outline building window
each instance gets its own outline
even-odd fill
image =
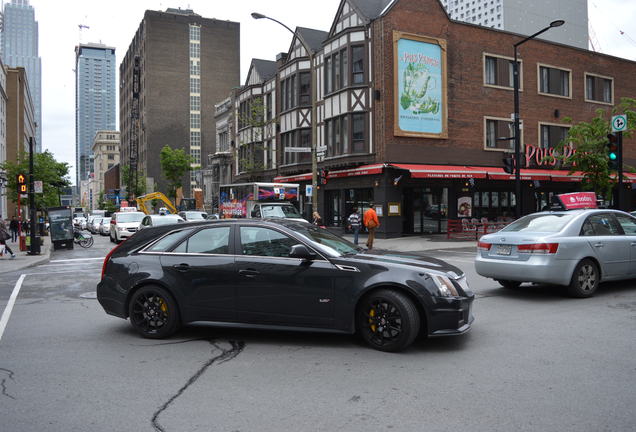
[[[499,138],[511,138],[514,133],[514,123],[508,120],[500,119],[493,119],[485,118],[485,149],[510,150],[514,149],[514,140],[499,140]]]
[[[193,111],[200,111],[201,107],[201,103],[200,96],[198,95],[191,95],[190,98],[190,110]]]
[[[283,152],[283,164],[287,165],[303,163],[311,163],[311,151],[301,151],[287,150],[289,149],[298,148],[311,149],[311,128],[304,128],[281,134],[281,140]]]
[[[585,98],[587,101],[611,104],[613,103],[613,79],[611,78],[588,74],[586,72],[585,77]]]
[[[366,146],[366,124],[365,120],[366,114],[364,113],[353,113],[352,116],[352,153],[364,153]]]
[[[348,78],[350,72],[348,62],[348,49],[346,48],[332,54],[325,59],[325,93],[331,93],[347,86],[349,81]]]
[[[199,61],[195,60],[190,60],[190,75],[199,76],[200,74],[200,65]]]
[[[513,80],[513,68],[514,60],[502,57],[497,57],[489,55],[485,55],[485,84],[500,87],[513,88],[514,83]],[[518,68],[521,72],[521,67]]]
[[[363,153],[366,151],[366,125],[365,121],[366,113],[353,113],[327,120],[325,126],[325,131],[327,150],[327,156],[332,157],[350,154]]]
[[[556,125],[540,124],[540,147],[545,149],[549,148],[553,148],[559,145],[562,141],[566,140],[569,131],[569,127],[562,126]]]
[[[299,75],[299,105],[311,105],[311,72],[301,72]]]
[[[191,131],[190,134],[190,146],[193,147],[200,147],[201,145],[201,133],[197,131]]]
[[[200,44],[198,43],[192,43],[191,41],[190,46],[189,57],[192,58],[196,59],[200,58]]]
[[[200,78],[196,78],[192,77],[190,79],[190,93],[200,93]]]
[[[539,66],[539,92],[545,94],[566,97],[570,98],[570,71],[546,66]]]
[[[217,147],[216,151],[219,152],[228,152],[229,150],[229,135],[228,131],[224,131],[217,134]]]
[[[351,82],[354,84],[360,84],[364,83],[365,74],[364,61],[364,46],[360,45],[351,47],[352,77]]]
[[[190,116],[190,129],[200,129],[201,125],[201,115],[198,113],[191,113]]]
[[[193,41],[200,41],[200,26],[196,25],[190,25],[189,30],[190,36],[190,40]]]
[[[266,121],[269,123],[272,119],[273,108],[273,104],[272,93],[267,93],[266,98],[266,108],[265,106],[266,113]]]
[[[259,171],[263,169],[263,150],[262,143],[252,143],[243,145],[239,149],[239,172],[248,172]]]

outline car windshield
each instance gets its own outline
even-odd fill
[[[162,216],[153,219],[153,225],[155,226],[171,224],[177,223],[183,221],[183,219],[179,217]]]
[[[102,224],[106,224],[110,223],[111,219],[110,217],[106,218],[103,218],[100,223]]]
[[[291,228],[296,232],[305,237],[324,253],[333,257],[339,257],[345,255],[357,254],[359,250],[357,246],[323,228],[307,224],[302,226]]]
[[[293,205],[261,205],[261,214],[263,218],[303,218]]]
[[[577,214],[571,213],[543,213],[539,214],[527,215],[514,222],[502,229],[502,231],[511,232],[533,232],[552,233],[561,231],[567,223],[571,221]]]
[[[130,223],[141,222],[141,221],[145,215],[142,213],[122,213],[117,215],[117,219],[116,219],[118,223]]]

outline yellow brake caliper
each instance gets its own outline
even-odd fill
[[[369,316],[371,317],[369,320],[370,327],[372,331],[372,332],[376,332],[376,326],[371,318],[375,316],[375,309],[372,308],[369,312]]]
[[[162,312],[167,313],[168,307],[167,309],[167,305],[163,299],[160,299],[160,308]]]

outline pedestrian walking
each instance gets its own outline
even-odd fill
[[[348,218],[348,225],[349,229],[353,231],[354,239],[354,245],[358,245],[359,236],[359,232],[361,227],[361,217],[358,211],[358,207],[354,207],[352,212]]]
[[[9,226],[11,234],[11,240],[12,242],[16,242],[18,237],[19,228],[19,224],[15,216],[13,216],[10,222]]]
[[[369,250],[373,248],[373,244],[375,236],[375,231],[380,225],[380,223],[376,212],[374,208],[375,204],[371,203],[369,208],[364,214],[363,218],[363,222],[366,227],[368,231],[368,237],[366,245]]]
[[[0,215],[0,247],[1,245],[5,253],[9,253],[10,255],[10,259],[14,259],[15,255],[8,245],[7,246],[6,242],[11,236],[8,231],[4,220],[3,220]]]
[[[314,211],[312,215],[313,219],[313,221],[312,223],[317,226],[323,226],[323,222],[321,217],[319,213],[316,211]]]

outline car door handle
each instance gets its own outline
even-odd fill
[[[596,243],[595,242],[594,247],[601,248],[599,247],[604,247],[604,244],[599,242],[600,243]]]
[[[257,271],[252,269],[242,269],[244,270],[239,270],[239,275],[241,275],[249,278],[253,278],[260,274],[261,273]]]
[[[636,242],[631,242],[631,246],[636,246]]]
[[[177,264],[172,267],[181,272],[189,271],[190,267],[189,265],[185,263],[180,263],[182,264]]]

